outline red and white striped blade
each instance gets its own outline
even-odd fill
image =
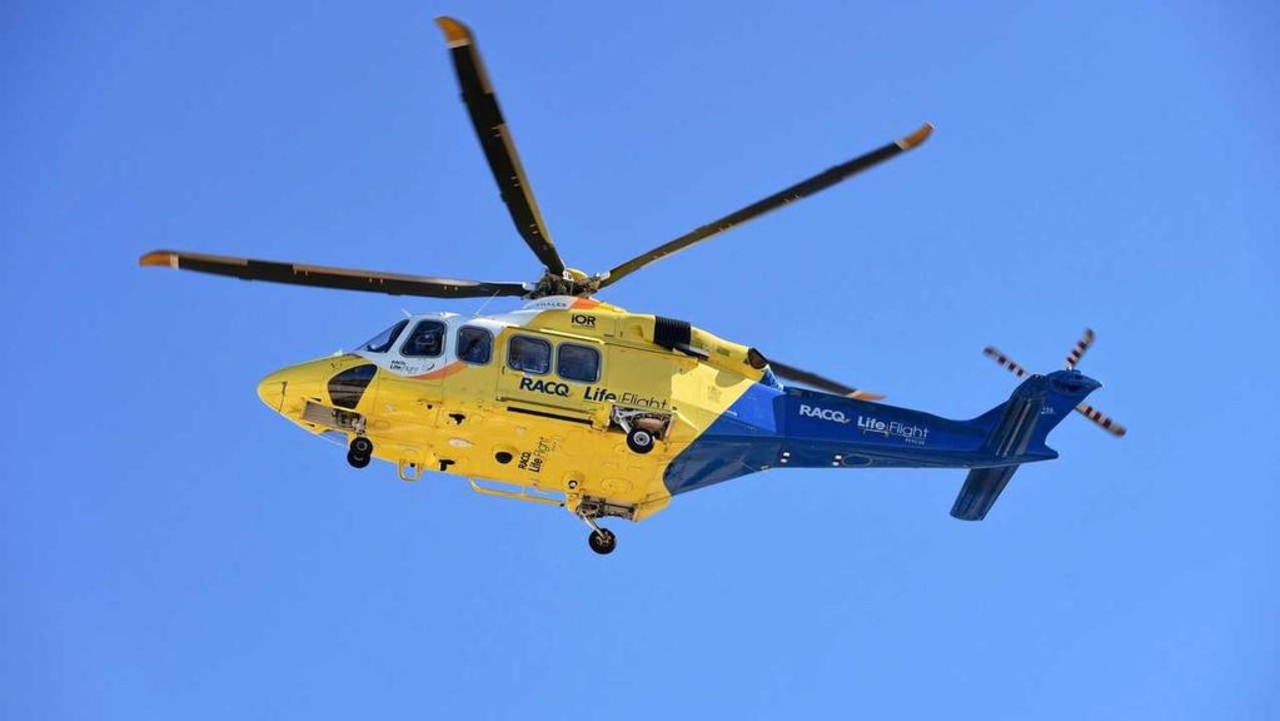
[[[987,346],[983,351],[986,356],[993,359],[1000,365],[1016,375],[1019,379],[1032,375],[1031,373],[997,349],[991,346]]]
[[[1123,437],[1127,432],[1127,428],[1088,404],[1081,404],[1075,407],[1075,410],[1098,425],[1104,430],[1117,437]]]
[[[1067,358],[1066,363],[1066,369],[1073,370],[1094,342],[1096,336],[1093,330],[1086,328],[1082,337],[1077,343]]]

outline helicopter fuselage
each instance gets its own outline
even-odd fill
[[[417,480],[424,470],[466,477],[479,492],[563,506],[585,517],[617,516],[638,521],[666,507],[672,496],[773,467],[998,467],[1057,457],[1043,443],[1043,435],[1094,387],[1091,380],[1056,401],[1029,379],[1008,402],[973,420],[957,421],[914,410],[780,385],[760,353],[674,319],[632,313],[599,301],[574,297],[549,297],[507,314],[477,317],[445,313],[411,316],[360,349],[285,368],[266,377],[257,388],[263,403],[305,429],[351,447],[356,438],[367,439],[371,457],[394,464],[404,480]],[[1038,401],[1018,428],[1008,428],[1004,452],[993,443],[993,432],[1019,394]]]

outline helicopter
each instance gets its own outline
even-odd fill
[[[256,389],[262,403],[310,433],[343,445],[349,465],[364,469],[375,459],[394,465],[401,480],[416,481],[427,471],[461,477],[482,494],[565,508],[589,527],[588,546],[602,556],[616,549],[617,534],[599,524],[606,517],[639,522],[666,508],[675,496],[772,468],[957,468],[969,471],[950,513],[961,520],[983,520],[1021,464],[1057,458],[1045,439],[1073,409],[1117,437],[1125,428],[1083,401],[1102,384],[1076,369],[1096,335],[1088,329],[1069,354],[1064,369],[1035,375],[990,346],[985,353],[1022,380],[1007,400],[971,420],[954,420],[881,402],[885,397],[767,357],[755,348],[722,338],[680,319],[630,312],[593,296],[650,264],[849,178],[919,146],[933,133],[930,124],[691,231],[603,272],[589,275],[564,263],[546,228],[470,29],[456,19],[441,16],[435,22],[443,32],[467,111],[513,224],[544,270],[534,282],[487,282],[317,266],[166,250],[145,253],[139,264],[263,281],[397,295],[452,299],[510,297],[527,301],[519,310],[485,316],[448,313],[409,314],[354,350],[282,368],[264,377]]]

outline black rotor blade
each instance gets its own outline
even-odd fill
[[[638,256],[612,269],[600,285],[606,287],[646,265],[798,200],[814,194],[839,183],[854,175],[913,148],[925,141],[932,132],[933,125],[926,123],[910,135],[839,165],[789,187]]]
[[[775,375],[783,379],[803,384],[822,391],[861,400],[882,400],[886,396],[857,389],[819,375],[815,373],[769,359],[769,364]]]
[[[251,280],[259,280],[289,284],[400,295],[445,298],[460,298],[506,296],[524,296],[529,290],[521,283],[497,283],[427,277],[249,259],[163,250],[150,252],[140,258],[140,266],[161,266]]]
[[[552,274],[561,275],[566,268],[551,240],[528,182],[471,32],[465,25],[450,17],[438,17],[435,21],[445,34],[464,101],[490,167],[517,230],[534,253]]]

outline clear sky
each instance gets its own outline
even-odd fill
[[[1280,718],[1280,478],[1275,426],[1280,216],[1276,5],[1262,2],[894,3],[795,2],[647,3],[58,3],[14,0],[0,8],[0,289],[7,410],[0,520],[0,719],[451,718]],[[475,496],[462,480],[438,475],[407,485],[386,464],[355,472],[337,447],[312,439],[262,406],[253,389],[271,369],[352,346],[409,310],[475,312],[481,305],[276,286],[136,267],[139,254],[158,247],[493,280],[532,280],[540,269],[511,227],[466,116],[434,16],[448,12],[473,26],[554,239],[569,264],[595,272],[930,120],[938,129],[926,146],[835,189],[648,268],[602,296],[629,309],[671,315],[915,407],[968,418],[1004,399],[1016,381],[979,354],[993,343],[1034,369],[1056,368],[1085,324],[1100,336],[1082,368],[1107,384],[1093,401],[1132,429],[1120,442],[1073,418],[1050,439],[1063,458],[1020,471],[986,522],[966,525],[947,516],[962,471],[773,471],[687,495],[644,524],[614,523],[620,549],[605,559],[587,550],[584,527],[564,511]]]

